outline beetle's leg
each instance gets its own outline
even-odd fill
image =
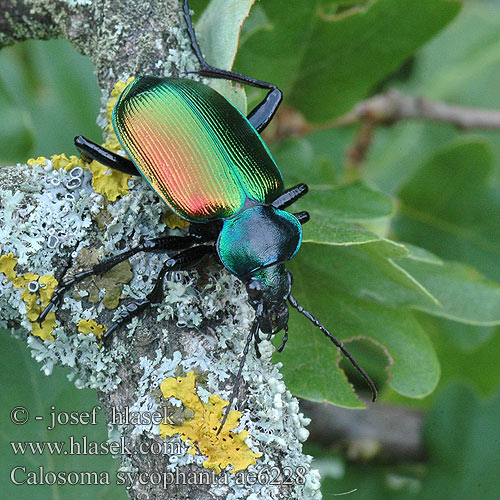
[[[182,250],[200,242],[200,238],[195,236],[166,236],[144,241],[144,242],[135,247],[95,264],[91,269],[78,273],[69,280],[57,287],[51,299],[40,315],[37,321],[41,324],[54,306],[62,297],[68,288],[88,277],[94,275],[102,274],[108,271],[118,264],[126,260],[132,256],[140,252],[159,252],[173,250]]]
[[[189,10],[189,1],[184,0],[184,14],[193,50],[202,68],[195,72],[203,76],[221,79],[225,79],[267,90],[269,91],[264,98],[249,114],[247,118],[259,133],[264,130],[272,119],[278,108],[282,100],[282,93],[276,85],[234,72],[221,69],[211,66],[205,61],[198,45]]]
[[[223,220],[215,220],[210,222],[204,223],[191,223],[189,226],[189,235],[198,238],[200,242],[216,241],[218,237],[223,225]]]
[[[308,222],[310,219],[309,213],[306,211],[300,211],[302,212],[294,213],[293,214],[298,220],[301,225],[302,225]]]
[[[232,404],[238,395],[239,389],[239,385],[245,360],[248,353],[251,342],[259,327],[258,317],[256,314],[256,318],[253,323],[246,342],[245,347],[243,351],[242,356],[231,396],[228,405],[225,409],[223,418],[220,426],[217,432],[217,436],[222,429],[226,421],[230,411]]]
[[[308,186],[304,182],[286,190],[277,198],[272,202],[273,207],[280,209],[283,209],[287,207],[303,196],[308,192]]]
[[[91,159],[111,168],[130,175],[139,176],[140,174],[131,160],[108,150],[101,146],[89,140],[82,136],[76,136],[74,140],[75,146],[85,155]]]
[[[277,351],[281,353],[284,348],[286,343],[288,339],[288,326],[287,324],[284,328],[285,332],[283,337],[282,342],[278,348]]]
[[[255,333],[254,340],[254,346],[257,358],[260,359],[261,355],[260,351],[259,344],[262,340],[259,335],[259,330],[257,329]]]
[[[198,262],[205,256],[214,252],[213,246],[206,245],[194,246],[183,251],[166,261],[161,269],[154,286],[151,292],[147,295],[145,299],[137,300],[127,305],[125,311],[122,312],[119,317],[104,334],[104,338],[110,338],[114,331],[131,320],[134,317],[139,315],[153,304],[160,303],[163,299],[163,285],[165,274],[168,272],[184,270]]]

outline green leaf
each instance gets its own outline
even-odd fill
[[[378,191],[372,189],[362,182],[355,182],[350,184],[333,186],[309,184],[309,192],[304,198],[297,202],[297,206],[302,210],[306,210],[315,215],[324,215],[326,214],[334,220],[348,221],[353,222],[363,222],[373,219],[388,217],[392,215],[394,211],[394,202],[390,197]]]
[[[336,166],[332,160],[333,157],[332,152],[331,142],[328,138],[328,147],[325,148],[323,144],[310,141],[308,136],[298,138],[289,138],[276,144],[272,144],[271,148],[276,161],[280,168],[283,174],[287,185],[293,185],[301,182],[305,182],[309,185],[334,185],[339,183],[339,176],[337,172],[339,170],[340,164]],[[335,149],[340,157],[343,155],[344,142],[337,141]]]
[[[196,24],[196,33],[200,47],[207,62],[217,68],[230,70],[233,65],[238,45],[241,27],[249,12],[255,0],[211,0]],[[227,80],[213,79],[210,85],[222,94],[244,113],[246,113],[246,94],[242,87],[234,86]]]
[[[294,212],[305,210],[309,212],[311,219],[304,227],[304,242],[313,242],[323,244],[340,245],[363,244],[381,241],[381,237],[374,233],[375,226],[386,225],[388,218],[394,214],[394,202],[392,198],[359,182],[341,185],[337,185],[330,165],[308,140],[291,139],[275,149],[275,157],[279,165],[293,165],[293,170],[285,176],[288,184],[306,180],[310,191],[293,205]],[[383,246],[395,248],[395,256],[405,255],[407,251],[401,245],[386,240]]]
[[[398,237],[407,241],[425,246],[442,257],[467,262],[493,278],[500,280],[500,207],[496,190],[489,187],[493,167],[491,147],[487,142],[473,139],[462,139],[454,142],[439,152],[423,165],[413,177],[401,189],[399,193],[400,200],[399,215],[395,218],[394,231]]]
[[[500,370],[498,370],[498,354],[500,350],[500,327],[475,327],[421,314],[417,318],[431,337],[441,362],[442,370],[442,375],[441,379],[443,384],[459,380],[474,386],[483,395],[489,395],[500,386]]]
[[[211,0],[199,19],[196,24],[196,33],[200,43],[203,48],[204,56],[210,64],[222,69],[230,70],[234,62],[238,45],[241,27],[244,21],[248,16],[250,9],[256,0]]]
[[[427,312],[434,315],[470,324],[487,325],[500,324],[500,285],[487,280],[473,269],[459,263],[445,262],[438,264],[413,259],[412,256],[393,259],[373,251],[372,244],[357,246],[324,246],[323,253],[316,249],[318,265],[328,269],[332,283],[363,299],[375,301],[390,307],[401,308],[410,308]],[[305,245],[308,252],[317,245]],[[387,247],[392,253],[392,245]]]
[[[435,491],[446,491],[449,498],[493,500],[497,499],[500,488],[500,477],[497,473],[500,467],[500,433],[498,423],[500,416],[500,394],[483,403],[478,400],[474,392],[469,389],[457,385],[449,388],[442,394],[438,406],[430,413],[425,430],[425,439],[428,451],[431,457],[432,468],[419,498],[435,498]]]
[[[308,194],[294,205],[294,211],[307,210],[312,218],[304,227],[304,236],[303,241],[330,245],[340,245],[363,244],[381,241],[381,237],[369,230],[359,225],[368,221],[382,219],[390,216],[393,212],[393,202],[388,196],[373,190],[361,183],[357,182],[347,185],[338,186],[316,185],[310,185]],[[405,249],[396,243],[385,240],[385,246],[402,248],[402,255],[407,254]],[[397,255],[401,255],[397,250]]]
[[[311,121],[325,121],[346,112],[357,102],[368,94],[375,84],[396,69],[422,45],[454,18],[460,9],[460,3],[441,0],[380,0],[369,3],[365,8],[351,11],[352,15],[329,16],[320,1],[296,2],[290,9],[290,1],[277,0],[262,5],[268,21],[262,30],[256,32],[246,41],[238,57],[237,66],[241,72],[255,75],[259,78],[277,84],[283,91],[288,102],[298,109]]]
[[[0,165],[6,165],[16,163],[21,158],[27,158],[33,146],[34,140],[34,136],[30,126],[28,114],[14,105],[8,105],[0,96],[0,107],[2,110],[2,120],[0,120]]]
[[[383,239],[375,242],[365,241],[362,245],[341,246],[307,243],[289,265],[290,269],[295,276],[293,291],[300,303],[327,325],[335,325],[333,334],[342,339],[357,337],[368,338],[383,347],[394,364],[389,367],[391,378],[388,384],[398,392],[413,397],[422,397],[433,390],[439,376],[439,368],[435,353],[425,334],[410,312],[413,309],[469,324],[490,325],[500,324],[500,286],[485,279],[474,270],[463,265],[441,261],[428,252],[412,247],[409,253],[405,247]],[[297,324],[292,314],[291,328],[300,331],[300,344],[284,351],[284,372],[293,392],[298,390],[298,395],[319,400],[320,396],[343,406],[349,406],[346,397],[347,386],[341,382],[326,346],[328,342],[318,337],[321,332],[303,321]],[[330,370],[338,380],[334,389],[327,385],[308,390],[310,383],[306,371],[312,379],[315,370],[325,373]],[[303,349],[311,353],[307,360],[315,369],[304,369]],[[404,251],[403,257],[395,251]]]
[[[411,301],[412,307],[445,318],[475,325],[500,325],[500,284],[486,279],[473,268],[459,263],[448,262],[440,265],[426,263],[404,258],[397,261],[399,265],[423,285],[440,303],[435,304],[416,298]]]
[[[384,304],[384,298],[373,296],[370,289],[377,288],[379,276],[370,273],[357,265],[364,260],[370,262],[371,258],[356,247],[336,247],[307,244],[288,266],[295,278],[292,292],[300,304],[316,316],[339,339],[367,338],[384,349],[391,361],[388,371],[390,376],[389,384],[399,393],[412,397],[423,397],[433,390],[439,378],[439,365],[430,341],[410,311],[398,310]],[[317,400],[324,399],[342,406],[357,407],[348,395],[348,386],[333,361],[334,346],[323,336],[320,330],[307,323],[303,318],[297,319],[297,312],[290,310],[290,341],[281,356],[284,361],[283,374],[292,391],[300,396]],[[387,279],[387,288],[378,290],[382,295],[390,293],[395,284]],[[328,375],[329,381],[320,382]]]
[[[11,107],[7,108],[3,106],[3,100],[0,96],[0,104],[2,111],[2,129],[18,130],[21,134],[15,138],[19,147],[14,148],[14,142],[6,148],[0,145],[0,158],[4,151],[16,152],[15,158],[9,156],[9,161],[25,162],[29,156],[48,156],[60,153],[77,154],[73,142],[74,135],[81,134],[98,141],[101,136],[101,131],[95,122],[100,108],[100,95],[93,66],[89,59],[81,55],[66,41],[61,40],[33,41],[34,40],[3,48],[0,52],[0,94],[4,97],[8,95]]]

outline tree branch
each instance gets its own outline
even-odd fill
[[[186,37],[178,35],[181,24],[178,0],[137,0],[133,2],[125,0],[88,0],[69,2],[58,0],[2,0],[0,11],[0,47],[20,41],[31,39],[65,38],[72,43],[74,47],[93,61],[100,87],[109,92],[117,80],[133,75],[146,74],[167,74],[178,77],[178,67],[186,65],[190,59],[193,65],[194,58],[188,49],[189,43]],[[179,61],[182,56],[185,60]]]
[[[410,119],[421,119],[449,123],[461,129],[471,129],[475,128],[490,129],[500,129],[500,111],[454,105],[428,99],[424,97],[412,97],[406,96],[397,90],[391,89],[385,93],[377,95],[358,103],[352,111],[333,122],[333,126],[341,126],[364,122],[389,125],[399,121]]]
[[[396,462],[407,461],[422,461],[425,457],[423,438],[423,412],[416,410],[385,405],[378,402],[374,404],[366,400],[367,411],[354,411],[324,403],[316,403],[303,400],[301,406],[307,416],[311,418],[313,422],[310,429],[311,433],[311,439],[327,446],[333,446],[346,450],[346,456],[352,460],[359,460],[364,461],[375,457],[379,460]]]
[[[130,259],[132,279],[124,269],[84,282],[69,292],[55,311],[57,324],[52,333],[54,340],[42,340],[30,333],[36,325],[25,314],[34,311],[29,290],[44,289],[42,275],[64,276],[90,267],[96,260],[115,254],[165,230],[161,217],[166,208],[140,178],[129,182],[131,193],[111,203],[93,190],[91,172],[77,164],[58,170],[50,159],[40,165],[3,167],[0,172],[0,256],[5,256],[0,265],[0,327],[7,327],[26,342],[47,375],[55,365],[68,366],[77,387],[96,388],[108,416],[113,408],[141,415],[159,408],[158,389],[164,379],[194,370],[198,375],[198,393],[204,402],[211,393],[229,397],[245,339],[254,314],[241,283],[214,262],[205,263],[196,272],[175,274],[165,285],[165,301],[117,331],[109,348],[101,348],[93,336],[78,332],[77,324],[83,319],[109,326],[132,298],[141,298],[150,290],[167,255],[137,255]],[[194,67],[190,45],[181,27],[180,4],[177,0],[140,0],[136,2],[106,0],[73,2],[25,0],[3,0],[1,9],[0,46],[24,39],[63,36],[94,61],[102,90],[107,96],[117,79],[136,74],[176,75]],[[251,350],[244,370],[239,405],[243,415],[239,424],[250,433],[247,446],[263,455],[246,471],[259,475],[260,480],[251,482],[223,470],[216,483],[173,482],[164,487],[136,477],[127,491],[132,499],[214,499],[234,494],[234,498],[320,499],[318,472],[311,469],[311,457],[303,455],[301,443],[308,435],[297,401],[286,389],[277,366],[271,363],[272,344],[262,343],[262,359],[257,359]],[[199,449],[193,456],[178,434],[167,440],[182,447],[180,455],[141,453],[141,446],[164,442],[156,425],[131,423],[113,426],[110,436],[123,436],[130,454],[122,456],[122,469],[145,475],[181,472],[186,476],[206,472]],[[270,484],[272,469],[294,474],[284,483]],[[124,298],[117,309],[103,307],[110,296]],[[15,268],[9,254],[18,259]]]

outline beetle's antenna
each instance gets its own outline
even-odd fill
[[[364,378],[369,386],[372,393],[372,401],[375,401],[377,397],[377,390],[375,384],[368,375],[358,364],[346,348],[342,344],[339,340],[334,337],[314,316],[297,303],[294,297],[290,294],[288,298],[289,303],[300,313],[304,315],[308,319],[326,335],[341,351]]]
[[[218,436],[222,429],[226,421],[230,411],[232,404],[237,397],[238,396],[240,379],[241,379],[242,370],[245,362],[246,356],[249,350],[249,347],[258,329],[259,324],[258,319],[259,315],[257,309],[257,313],[249,334],[247,338],[246,344],[243,352],[238,371],[229,403],[225,410],[223,418],[220,426],[216,434]]]

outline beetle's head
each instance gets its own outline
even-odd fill
[[[278,332],[285,328],[288,323],[289,312],[288,314],[287,300],[290,294],[292,281],[291,276],[285,269],[284,264],[277,264],[260,269],[253,273],[252,277],[246,282],[246,287],[250,304],[256,309],[258,315],[259,327],[262,332],[266,334],[273,334]]]
[[[292,275],[285,268],[285,263],[293,257],[300,246],[302,235],[301,225],[296,217],[289,213],[268,205],[255,205],[246,208],[233,217],[225,220],[216,245],[219,257],[226,268],[241,279],[246,285],[249,301],[256,311],[255,319],[247,345],[259,329],[266,334],[274,334],[284,329],[285,333],[283,341],[278,351],[282,350],[286,341],[289,315],[287,303],[305,317],[337,346],[367,381],[372,391],[374,401],[376,396],[376,389],[374,384],[366,373],[357,363],[344,346],[310,313],[299,305],[291,293]]]
[[[288,308],[286,302],[290,293],[291,279],[283,264],[295,255],[301,243],[302,231],[299,221],[292,214],[268,205],[256,205],[248,207],[231,219],[226,219],[217,242],[217,250],[222,263],[246,284],[250,304],[257,310],[260,331],[267,334],[275,333],[285,328],[288,321]]]

